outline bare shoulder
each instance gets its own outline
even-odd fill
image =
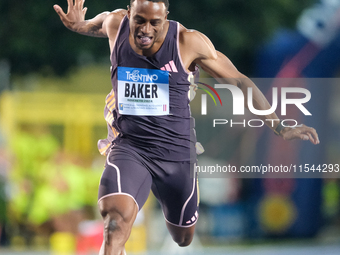
[[[193,57],[193,60],[198,59],[208,59],[206,58],[212,59],[210,58],[216,59],[217,57],[217,53],[214,46],[208,37],[202,33],[196,30],[190,29],[185,28],[182,24],[179,27],[179,39],[180,47],[181,51],[190,52]]]
[[[118,9],[109,13],[105,19],[103,26],[105,27],[109,38],[115,37],[116,35],[122,20],[126,15],[127,14],[127,10],[122,9]]]

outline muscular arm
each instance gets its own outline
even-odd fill
[[[201,66],[201,68],[212,76],[221,84],[231,84],[239,87],[242,91],[246,98],[248,98],[248,88],[252,88],[253,94],[253,105],[255,109],[262,110],[266,110],[271,108],[269,103],[263,94],[253,82],[246,76],[239,72],[229,59],[226,56],[219,52],[216,52],[216,57],[212,58],[200,58],[196,60],[196,63]],[[279,123],[279,117],[274,113],[267,115],[258,115],[258,118],[262,119],[270,128],[274,130]],[[274,125],[265,121],[267,119],[274,119]],[[245,101],[245,106],[248,107],[246,100]]]
[[[253,105],[255,109],[262,110],[266,110],[272,108],[263,94],[253,82],[247,77],[238,71],[229,59],[223,54],[215,50],[214,46],[206,36],[196,31],[187,30],[182,28],[180,35],[180,48],[182,57],[184,64],[189,68],[193,63],[198,65],[205,71],[217,80],[220,84],[231,84],[237,86],[242,90],[244,95],[248,95],[248,87],[252,88],[253,94]],[[318,144],[319,142],[318,135],[314,129],[303,125],[304,126],[293,129],[291,128],[286,128],[281,131],[281,136],[286,140],[298,139],[309,140],[314,144]],[[258,117],[263,120],[270,119],[279,119],[275,113],[270,114]],[[273,127],[272,127],[271,123],[265,122],[274,131],[280,121],[275,121]]]

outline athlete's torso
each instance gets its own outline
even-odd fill
[[[115,145],[123,144],[151,158],[173,161],[195,161],[195,150],[194,148],[196,141],[194,130],[194,119],[191,117],[188,94],[190,84],[190,80],[196,73],[188,73],[184,68],[180,57],[178,37],[179,23],[170,20],[167,34],[163,43],[159,50],[153,56],[148,57],[137,54],[132,48],[129,42],[129,22],[127,17],[123,17],[111,55],[111,79],[113,88],[107,99],[105,114],[109,129],[109,134],[108,141],[112,140]],[[131,115],[124,106],[126,102],[135,101],[140,99],[144,100],[146,96],[145,87],[142,80],[138,80],[138,74],[142,74],[144,70],[156,70],[165,74],[168,81],[168,87],[169,109],[165,109],[167,114],[161,115],[158,113],[152,116],[142,115]],[[131,82],[129,80],[121,81],[124,73],[130,74]],[[150,91],[148,99],[152,101],[152,90]],[[143,92],[138,90],[138,86],[144,88]],[[129,83],[127,87],[123,88],[125,83]],[[125,88],[125,94],[121,92]],[[129,98],[122,98],[127,95]],[[159,96],[157,92],[155,96]],[[126,110],[128,114],[124,113]],[[135,86],[134,90],[131,89]]]

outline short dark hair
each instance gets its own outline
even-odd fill
[[[169,6],[169,1],[167,0],[146,0],[148,1],[157,2],[155,3],[159,2],[163,2],[164,3],[167,10],[168,10]],[[132,3],[136,0],[130,0],[130,4],[132,7]]]

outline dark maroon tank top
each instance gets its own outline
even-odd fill
[[[157,53],[150,57],[142,56],[136,53],[131,47],[129,40],[129,19],[125,16],[121,22],[116,41],[111,56],[111,79],[113,88],[106,99],[105,118],[108,123],[109,134],[107,139],[99,141],[99,148],[102,154],[108,151],[112,142],[115,145],[123,145],[134,150],[139,153],[153,159],[157,159],[169,161],[196,161],[196,154],[195,149],[196,139],[194,127],[194,120],[191,116],[188,93],[190,85],[189,79],[198,74],[198,67],[194,73],[189,73],[184,69],[179,53],[179,44],[178,39],[179,23],[173,21],[169,21],[169,28],[163,44]],[[120,114],[117,95],[118,73],[118,67],[153,69],[168,71],[169,75],[169,115],[153,116],[141,116]]]

